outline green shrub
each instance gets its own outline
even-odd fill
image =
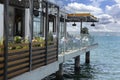
[[[45,40],[41,37],[36,37],[31,41],[33,42],[37,42],[41,44],[35,44],[34,47],[40,47],[38,46],[43,47],[45,46]]]
[[[85,28],[82,28],[81,33],[84,34],[89,34],[88,28],[87,27],[83,27]]]
[[[14,38],[14,42],[17,43],[21,43],[22,39],[20,36],[15,36]]]
[[[3,45],[3,38],[1,38],[0,41],[0,46]]]

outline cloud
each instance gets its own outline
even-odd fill
[[[103,1],[106,1],[104,0],[89,0],[93,3],[90,4],[96,6],[94,7],[99,7]]]
[[[102,14],[98,16],[99,20],[99,24],[108,24],[114,22],[114,21],[113,17],[107,14]]]
[[[115,0],[116,3],[120,3],[120,0]]]
[[[108,6],[107,4],[106,9],[106,13],[112,16],[116,19],[120,20],[120,4],[114,4],[116,5]]]
[[[81,24],[76,22],[76,26],[72,26],[73,22],[69,22],[68,24],[67,22],[67,31],[80,31],[80,26],[77,26]]]
[[[64,1],[62,0],[47,0],[58,5],[61,7],[63,7],[64,3]]]
[[[102,9],[97,7],[95,7],[91,5],[86,5],[81,3],[73,2],[74,3],[69,3],[66,7],[65,5],[65,9],[72,13],[74,12],[75,13],[84,12],[88,12],[93,14],[96,15],[103,13]]]
[[[57,1],[55,0],[47,0],[54,3]]]
[[[100,24],[102,25],[95,25],[97,26],[93,28],[89,28],[90,31],[93,32],[112,32],[112,30],[110,30],[106,25]]]

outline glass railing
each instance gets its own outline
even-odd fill
[[[73,35],[75,36],[71,35],[72,36],[65,38],[66,37],[61,37],[63,38],[59,39],[59,52],[60,54],[65,52],[69,52],[73,50],[78,50],[82,48],[83,47],[85,47],[91,45],[95,43],[94,41],[94,37],[89,34],[81,34],[80,36],[78,35]]]
[[[81,34],[81,39],[80,37],[81,43],[81,47],[85,47],[91,45],[95,43],[94,38],[95,37],[88,34]]]

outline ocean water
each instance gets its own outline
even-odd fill
[[[82,55],[80,61],[81,66],[80,67],[80,72],[79,74],[75,74],[74,69],[74,59],[72,59],[68,61],[64,64],[64,80],[120,80],[120,36],[106,35],[99,36],[95,35],[95,38],[94,36],[96,43],[97,41],[99,45],[98,48],[95,49],[90,51],[91,55],[90,53],[91,60],[90,64],[85,64],[85,55]]]

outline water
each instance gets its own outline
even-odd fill
[[[85,62],[85,55],[82,55],[81,58],[81,64],[80,69],[81,67],[80,73],[77,75],[75,75],[74,70],[74,64],[73,66],[74,62],[73,59],[67,62],[66,63],[64,66],[64,80],[120,80],[120,36],[96,36],[95,39],[99,44],[98,48],[91,51],[91,63],[88,65],[84,64]]]

